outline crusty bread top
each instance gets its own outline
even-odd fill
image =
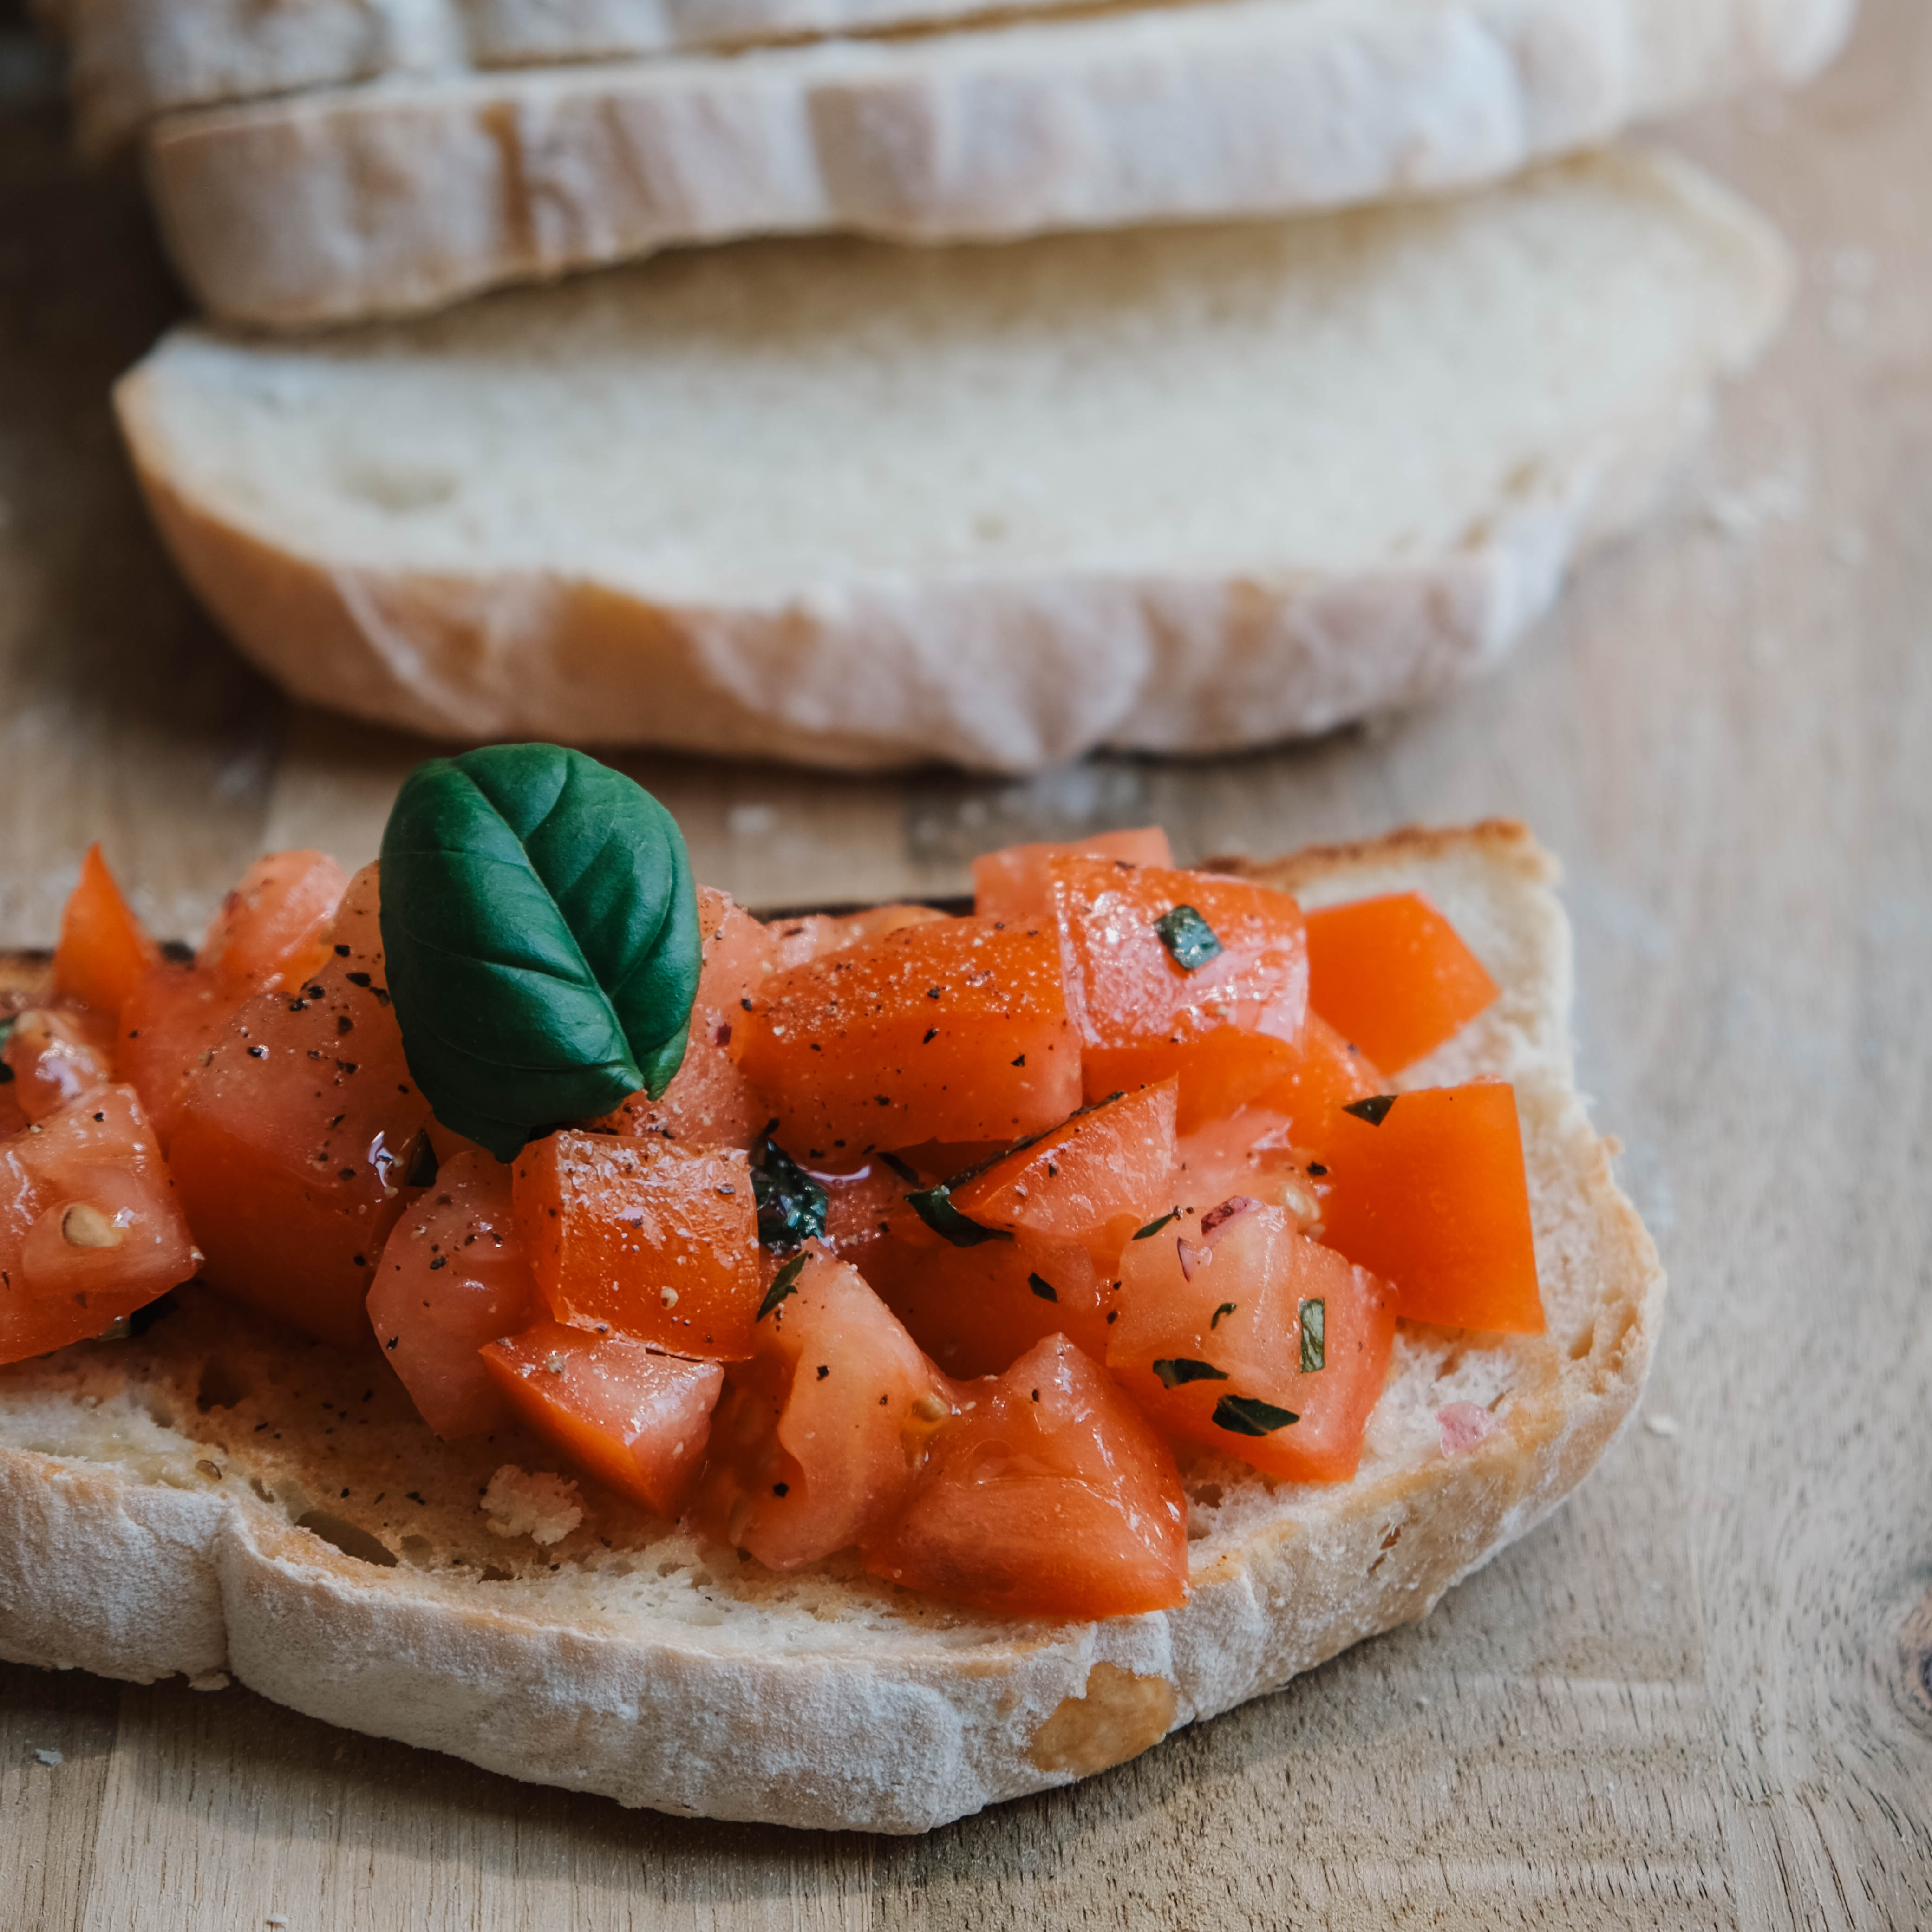
[[[1448,1584],[1537,1520],[1585,1474],[1635,1405],[1662,1304],[1661,1272],[1570,1083],[1568,931],[1549,889],[1554,869],[1520,826],[1501,824],[1310,853],[1252,870],[1316,903],[1405,885],[1427,889],[1500,983],[1496,1004],[1399,1084],[1418,1086],[1495,1072],[1516,1082],[1548,1334],[1502,1340],[1403,1324],[1358,1477],[1342,1486],[1277,1484],[1226,1457],[1188,1464],[1192,1600],[1183,1611],[1084,1626],[994,1618],[912,1596],[865,1577],[849,1558],[780,1577],[580,1485],[574,1526],[538,1544],[571,1511],[498,1471],[554,1469],[550,1452],[520,1434],[442,1445],[418,1422],[377,1351],[355,1358],[293,1338],[194,1291],[138,1342],[86,1345],[0,1372],[0,1653],[139,1676],[230,1666],[262,1690],[336,1721],[448,1749],[494,1768],[677,1810],[908,1831],[1096,1768],[1278,1682],[1363,1636],[1421,1614]],[[1437,1413],[1451,1401],[1474,1404],[1496,1431],[1465,1454],[1446,1454]],[[154,1544],[153,1500],[172,1498],[166,1550]]]

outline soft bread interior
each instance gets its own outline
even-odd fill
[[[1755,350],[1784,278],[1776,242],[1729,197],[1679,168],[1629,155],[1558,167],[1479,199],[1316,219],[1071,236],[994,249],[910,250],[852,242],[743,244],[479,302],[439,319],[292,345],[178,332],[128,382],[122,406],[140,462],[203,514],[331,568],[440,574],[543,573],[691,604],[760,607],[849,582],[1005,575],[1372,574],[1479,545],[1490,526],[1641,422],[1688,406],[1714,373]]]
[[[1663,1300],[1658,1261],[1570,1084],[1568,938],[1546,860],[1520,826],[1496,825],[1304,854],[1257,872],[1317,903],[1412,885],[1429,891],[1503,988],[1496,1005],[1400,1084],[1428,1085],[1492,1072],[1517,1083],[1548,1335],[1508,1340],[1404,1327],[1359,1476],[1342,1486],[1280,1485],[1227,1459],[1200,1458],[1187,1469],[1194,1599],[1182,1612],[1077,1627],[987,1618],[878,1585],[844,1559],[782,1578],[580,1486],[568,1497],[498,1471],[554,1472],[556,1459],[523,1436],[442,1445],[417,1420],[382,1362],[296,1340],[194,1291],[139,1341],[90,1344],[0,1370],[0,1655],[136,1678],[230,1669],[266,1694],[340,1724],[449,1750],[496,1769],[674,1810],[913,1831],[1133,1754],[1176,1724],[1227,1708],[1373,1632],[1422,1615],[1451,1582],[1532,1524],[1583,1476],[1636,1405]],[[1446,1454],[1437,1412],[1450,1401],[1477,1403],[1499,1426],[1472,1450]]]

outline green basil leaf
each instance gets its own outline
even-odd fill
[[[1153,1371],[1165,1388],[1170,1389],[1198,1381],[1226,1381],[1229,1378],[1225,1372],[1211,1364],[1192,1358],[1157,1359],[1152,1363]]]
[[[783,1302],[796,1292],[796,1284],[808,1256],[802,1252],[786,1264],[776,1275],[763,1300],[754,1319],[760,1322],[777,1310]]]
[[[1013,1238],[1010,1231],[988,1227],[972,1220],[951,1202],[950,1189],[952,1184],[940,1184],[908,1196],[909,1204],[928,1227],[956,1246],[968,1247],[994,1240],[1010,1240]]]
[[[410,1071],[440,1120],[506,1160],[543,1130],[607,1112],[640,1089],[658,1097],[682,1061],[700,964],[701,942],[694,886],[683,840],[671,815],[635,782],[582,754],[544,744],[494,746],[420,765],[402,786],[382,844],[380,922],[388,982]]]
[[[767,1134],[755,1153],[759,1164],[753,1168],[752,1175],[760,1244],[775,1253],[786,1254],[801,1246],[806,1240],[824,1234],[829,1202],[827,1190],[802,1168]]]
[[[1304,1373],[1320,1372],[1325,1366],[1325,1299],[1317,1298],[1303,1301],[1300,1305],[1300,1368]]]
[[[1268,1403],[1258,1398],[1231,1395],[1221,1397],[1210,1418],[1216,1426],[1229,1432],[1255,1437],[1264,1436],[1298,1421],[1298,1414]]]

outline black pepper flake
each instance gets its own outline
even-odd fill
[[[400,1338],[399,1334],[391,1338],[385,1345],[386,1350],[394,1352],[398,1347]]]
[[[339,1178],[346,1181],[352,1181],[356,1178],[356,1170],[352,1167],[345,1166],[339,1169]]]
[[[1036,1388],[1031,1390],[1031,1400],[1033,1402],[1038,1403],[1040,1399],[1040,1390]]]
[[[429,1268],[431,1271],[440,1270],[445,1267],[447,1262],[447,1256],[438,1254],[433,1256],[429,1263]]]
[[[350,956],[351,949],[348,945],[339,943],[335,944],[333,950],[337,956],[345,958]]]
[[[368,1266],[367,1257],[363,1253],[357,1253],[352,1257],[353,1264],[358,1268]]]
[[[365,988],[371,986],[371,976],[365,972],[350,972],[344,976],[350,983]]]
[[[1022,1052],[1009,1064],[1015,1068],[1024,1067],[1025,1064],[1025,1054]]]
[[[1029,1288],[1035,1296],[1048,1302],[1057,1304],[1058,1297],[1053,1285],[1037,1273],[1030,1273],[1028,1279]]]
[[[347,1015],[338,1016],[335,1028],[339,1036],[346,1034],[353,1029],[354,1022]]]
[[[938,1036],[939,1030],[936,1026],[928,1029],[922,1037],[922,1044],[928,1044]]]
[[[818,1379],[821,1381],[828,1378],[830,1372],[829,1364],[819,1364],[817,1368],[816,1373]]]
[[[1219,1322],[1225,1316],[1231,1315],[1236,1311],[1237,1304],[1230,1301],[1223,1303],[1218,1306],[1210,1318],[1210,1330],[1218,1328]]]
[[[268,1048],[258,1044],[250,1046],[248,1049],[248,1056],[259,1059],[266,1059],[268,1056]]]
[[[782,1481],[773,1483],[772,1486],[773,1496],[783,1499],[788,1493],[788,1484]]]
[[[1347,1105],[1342,1109],[1344,1112],[1361,1120],[1372,1126],[1379,1126],[1394,1105],[1398,1096],[1394,1094],[1382,1094],[1371,1096]]]
[[[422,1506],[427,1506],[425,1499],[418,1491],[405,1492],[407,1498]]]
[[[1311,1162],[1307,1165],[1306,1172],[1312,1177],[1318,1178],[1325,1177],[1330,1171],[1325,1165],[1316,1162]]]
[[[926,997],[936,1000],[943,998],[942,989],[938,987],[928,988]]]

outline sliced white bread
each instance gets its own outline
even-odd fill
[[[1227,1459],[1202,1458],[1187,1471],[1192,1598],[1181,1610],[1084,1624],[1000,1619],[915,1598],[867,1579],[849,1562],[782,1577],[627,1509],[590,1486],[560,1496],[548,1452],[517,1436],[443,1446],[422,1426],[382,1362],[286,1340],[236,1310],[194,1300],[135,1342],[88,1344],[0,1371],[0,1657],[138,1679],[228,1672],[266,1695],[331,1722],[451,1753],[496,1771],[680,1814],[910,1832],[1121,1761],[1183,1725],[1267,1691],[1370,1634],[1422,1617],[1451,1584],[1536,1523],[1583,1477],[1632,1412],[1642,1389],[1664,1300],[1659,1262],[1574,1090],[1567,1026],[1572,963],[1550,863],[1520,826],[1496,824],[1311,851],[1253,872],[1312,904],[1419,886],[1445,911],[1502,988],[1492,1009],[1397,1084],[1413,1088],[1494,1073],[1516,1083],[1547,1335],[1505,1339],[1403,1326],[1358,1476],[1342,1486],[1280,1485]]]
[[[165,234],[186,280],[214,315],[254,326],[290,327],[416,312],[488,287],[640,256],[674,244],[842,230],[904,241],[1007,238],[1057,230],[1304,212],[1470,188],[1511,176],[1531,162],[1605,141],[1630,124],[1750,81],[1803,73],[1838,41],[1846,0],[1220,0],[896,40],[830,42],[743,55],[406,79],[171,118],[154,128],[149,175]]]
[[[112,149],[159,113],[348,83],[390,75],[643,57],[670,52],[884,31],[994,14],[1006,18],[1083,5],[1088,0],[315,0],[264,6],[260,0],[37,0],[38,5],[70,29],[73,87],[82,143],[97,153]]]
[[[1676,164],[1616,153],[1560,166],[1480,196],[1294,222],[1071,236],[996,249],[907,250],[854,242],[748,244],[488,300],[437,319],[295,344],[181,330],[122,382],[119,416],[158,524],[189,579],[245,652],[301,698],[434,735],[650,744],[865,768],[933,758],[1022,772],[1102,746],[1197,753],[1280,739],[1429,694],[1495,662],[1551,602],[1574,552],[1630,520],[1706,410],[1714,379],[1751,357],[1782,313],[1790,270],[1775,236],[1726,194]]]

